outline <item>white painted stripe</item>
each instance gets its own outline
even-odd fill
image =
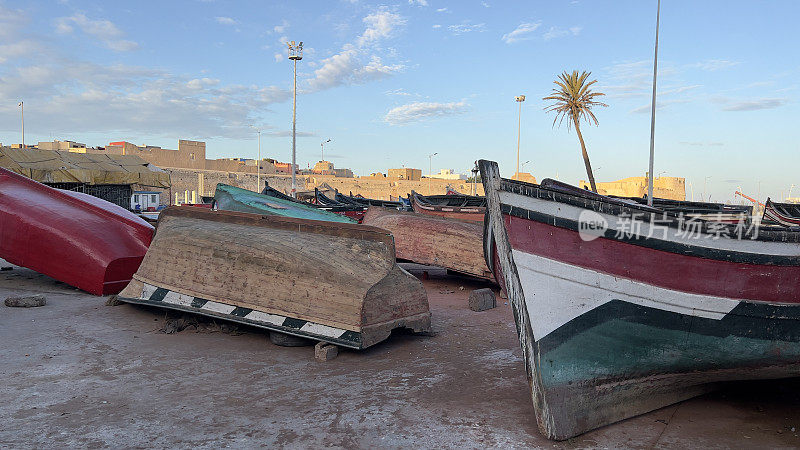
[[[143,299],[149,299],[155,291],[157,287],[147,284],[143,284],[142,292],[141,297]]]
[[[336,328],[320,324],[310,323],[310,322],[303,326],[300,330],[306,332],[310,333],[334,338],[338,338],[346,332],[346,330]]]
[[[642,218],[637,221],[641,226],[636,234],[643,238],[648,236],[652,239],[674,242],[705,248],[725,250],[769,255],[792,256],[800,256],[800,244],[781,242],[758,241],[749,239],[738,239],[721,237],[717,239],[708,238],[705,234],[697,238],[686,232],[681,233],[677,228],[656,225],[651,232],[649,223]],[[558,202],[531,197],[504,191],[500,191],[500,199],[502,204],[529,210],[577,222],[581,212],[587,209]],[[617,228],[620,219],[616,216],[600,213],[610,228]],[[622,230],[630,237],[632,231],[630,226],[626,229]]]
[[[266,313],[259,311],[254,310],[247,314],[244,318],[258,322],[271,324],[273,325],[282,326],[286,318],[283,316]]]
[[[687,293],[654,286],[639,282],[563,263],[517,250],[512,250],[514,260],[519,276],[535,340],[539,340],[566,323],[612,300],[620,300],[635,304],[688,315],[719,320],[739,304],[738,300]]]
[[[166,303],[174,304],[184,306],[191,306],[194,299],[194,297],[190,295],[183,294],[173,291],[169,291],[165,296],[163,300]]]
[[[229,305],[211,301],[207,301],[201,308],[202,309],[224,314],[230,314],[236,307],[232,305]]]

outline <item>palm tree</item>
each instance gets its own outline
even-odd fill
[[[606,94],[598,92],[593,92],[590,88],[597,80],[586,82],[591,73],[584,71],[579,74],[577,69],[570,74],[565,70],[554,83],[559,87],[553,88],[552,95],[542,99],[555,101],[552,105],[546,107],[544,111],[557,113],[552,126],[558,121],[560,126],[565,117],[569,117],[568,128],[574,125],[582,148],[582,154],[592,191],[597,192],[595,181],[585,144],[580,129],[580,122],[585,119],[590,123],[599,124],[591,109],[595,106],[609,106],[593,99]]]

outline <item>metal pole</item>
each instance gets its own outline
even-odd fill
[[[257,130],[258,140],[258,151],[257,172],[257,188],[256,192],[261,192],[260,175],[261,150],[261,142],[260,138],[261,130]]]
[[[648,206],[653,206],[653,184],[654,176],[653,172],[654,168],[654,139],[655,125],[656,103],[657,60],[660,13],[660,0],[658,0],[657,7],[657,17],[655,41],[654,67],[653,78],[653,85],[651,107],[651,125],[650,150],[648,179]]]
[[[291,176],[292,183],[291,184],[291,196],[296,199],[296,175],[295,171],[296,159],[296,93],[297,84],[296,81],[297,61],[295,58],[294,63],[294,84],[293,105],[292,128],[292,155]]]
[[[19,102],[19,105],[21,109],[21,117],[22,145],[23,150],[25,147],[25,142],[24,137],[25,139],[24,128],[24,102]]]
[[[517,156],[516,173],[518,178],[518,176],[520,167],[520,148],[521,126],[521,107],[522,103],[523,102],[519,101],[518,126],[518,135]]]
[[[429,155],[429,193],[427,194],[432,195],[431,179],[432,171],[432,156],[434,155]]]

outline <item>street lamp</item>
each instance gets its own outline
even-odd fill
[[[524,172],[524,166],[528,163],[532,161],[529,160],[524,162],[521,165],[522,172]]]
[[[256,126],[250,125],[257,132],[258,140],[258,148],[257,171],[257,187],[256,192],[261,192],[260,177],[261,150],[261,129],[254,127]]]
[[[520,147],[521,125],[521,106],[525,99],[525,95],[515,96],[515,101],[519,103],[518,124],[518,137],[517,154],[517,158],[516,171],[519,175],[520,163]]]
[[[18,105],[21,109],[21,114],[22,134],[22,146],[23,150],[25,148],[24,139],[24,105],[22,101],[21,100],[18,104]]]
[[[704,198],[706,195],[707,180],[713,176],[706,176],[704,179],[703,196]],[[705,201],[708,201],[708,199],[707,197]]]
[[[331,142],[331,139],[327,139],[327,140],[322,142],[321,145],[322,150],[321,157],[321,161],[324,161],[324,144],[327,143]]]
[[[471,171],[473,176],[472,177],[472,194],[473,196],[477,195],[477,188],[476,184],[477,180],[477,176],[479,172],[479,167],[478,169],[477,161],[475,161],[475,164]]]
[[[293,41],[287,43],[288,49],[288,59],[294,61],[294,79],[293,102],[292,127],[292,152],[291,175],[292,184],[291,189],[291,197],[296,198],[296,144],[296,115],[297,81],[297,61],[302,60],[303,43],[302,41],[297,44]]]
[[[432,157],[438,154],[438,152],[432,153],[434,154],[429,155],[429,191],[428,195],[432,195],[431,178],[432,180]]]

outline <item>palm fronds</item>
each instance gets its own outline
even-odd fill
[[[557,86],[549,96],[542,98],[546,101],[553,101],[554,103],[546,107],[544,111],[557,113],[552,126],[558,122],[560,126],[565,117],[569,117],[568,127],[572,126],[573,122],[580,122],[585,120],[590,123],[599,124],[591,109],[596,106],[609,106],[594,99],[606,94],[592,91],[591,87],[598,80],[586,81],[592,73],[584,71],[580,73],[576,70],[571,73],[565,72],[559,75],[558,79],[554,82]]]

